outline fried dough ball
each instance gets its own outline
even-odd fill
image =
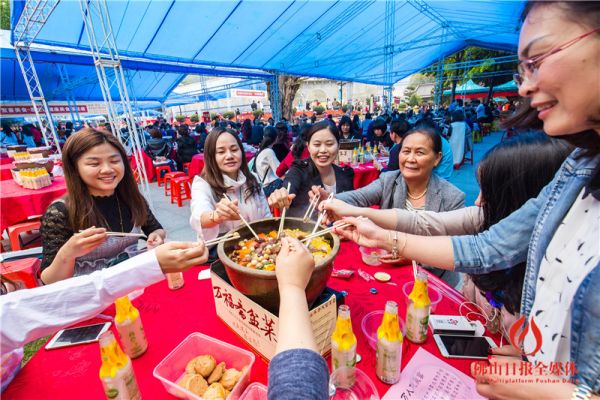
[[[216,362],[215,358],[211,355],[201,355],[189,361],[186,367],[186,373],[196,373],[201,375],[206,378],[210,375],[216,366]]]
[[[206,380],[200,375],[187,373],[176,383],[180,386],[199,396],[203,396],[208,387]]]
[[[230,369],[226,369],[220,381],[224,388],[228,390],[232,390],[235,385],[242,375],[242,372],[234,368],[228,368]]]
[[[209,385],[220,380],[226,368],[226,366],[224,362],[220,362],[214,369],[210,375],[207,380]]]
[[[205,392],[204,391],[203,398],[205,400],[225,400],[227,395],[226,391],[222,385],[220,383],[216,382],[216,383],[211,384]]]

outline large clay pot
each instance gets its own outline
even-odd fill
[[[227,274],[234,287],[251,299],[273,313],[278,314],[279,308],[279,292],[275,271],[268,271],[258,270],[242,266],[232,261],[228,255],[232,253],[236,244],[241,240],[253,236],[248,228],[244,225],[230,232],[240,233],[240,239],[226,242],[219,244],[217,250],[219,258],[224,265]],[[340,242],[337,235],[329,233],[323,236],[331,244],[332,250],[326,257],[317,264],[306,289],[307,301],[310,306],[324,290],[333,268],[333,261],[339,251]],[[256,233],[267,233],[278,229],[280,221],[277,217],[255,221],[250,224]],[[299,218],[285,218],[285,228],[298,229],[310,233],[314,227],[314,222],[305,223]]]

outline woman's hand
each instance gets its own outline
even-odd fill
[[[192,242],[170,242],[159,245],[155,250],[157,258],[163,273],[182,272],[194,266],[206,263],[208,259],[208,250],[202,241],[194,243]]]
[[[318,207],[319,211],[327,210],[325,224],[329,224],[342,218],[343,217],[356,216],[360,216],[360,207],[356,207],[337,199],[334,198],[329,201],[322,201]]]
[[[280,292],[284,291],[288,288],[296,288],[304,291],[309,281],[315,266],[314,260],[311,254],[306,247],[299,240],[289,237],[283,237],[281,241],[281,249],[276,259],[276,275]]]
[[[236,200],[232,201],[226,198],[222,198],[216,205],[214,216],[214,222],[219,224],[225,221],[231,220],[231,221],[240,219],[240,211],[238,207],[238,201]]]
[[[334,232],[342,237],[351,240],[360,245],[367,247],[381,248],[389,250],[390,245],[388,231],[381,228],[368,219],[363,217],[346,217],[341,220],[352,225],[342,228],[335,227]]]
[[[77,233],[76,233],[61,247],[60,251],[64,257],[74,260],[91,252],[100,246],[107,239],[106,228],[100,228],[92,227]]]
[[[289,208],[293,200],[297,196],[294,194],[289,194],[286,188],[281,188],[276,190],[269,196],[268,201],[268,206],[281,209],[285,208]]]
[[[166,232],[162,229],[157,229],[149,234],[147,240],[147,246],[148,250],[151,250],[164,243],[165,235],[166,237]]]

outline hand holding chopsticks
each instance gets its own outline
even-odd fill
[[[339,229],[344,228],[351,225],[350,223],[340,222],[342,223],[335,224],[330,227],[312,233],[308,235],[302,239],[302,242],[307,243],[311,240],[317,237],[322,236],[328,233],[331,233],[334,229],[339,228]]]
[[[277,237],[279,239],[283,230],[287,207],[284,207],[282,211]],[[288,181],[287,190],[289,194],[289,192],[291,187],[291,183],[289,182]]]
[[[250,225],[243,216],[241,212],[238,213],[240,214],[238,214],[240,218],[254,236],[256,239],[260,239],[256,232],[254,231]],[[223,194],[223,195],[225,199],[231,201],[229,197],[228,197],[226,193]]]
[[[131,237],[146,238],[146,235],[143,233],[123,232],[119,232],[107,231],[105,236],[122,237]],[[83,230],[79,230],[79,234],[83,232]]]
[[[320,225],[322,221],[325,217],[327,212],[326,210],[323,210],[319,215],[316,223],[313,229],[312,233],[315,233]],[[328,197],[325,203],[328,203],[333,199],[334,195],[332,192]]]

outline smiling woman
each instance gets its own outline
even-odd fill
[[[88,274],[96,270],[108,267],[128,258],[127,247],[137,243],[137,237],[107,237],[106,230],[128,233],[144,231],[148,238],[148,247],[155,247],[164,241],[165,233],[162,227],[154,217],[145,200],[139,191],[126,155],[125,151],[115,136],[107,132],[86,128],[73,135],[66,141],[62,158],[68,195],[50,205],[43,216],[41,227],[43,254],[41,279],[47,284],[74,276]]]

